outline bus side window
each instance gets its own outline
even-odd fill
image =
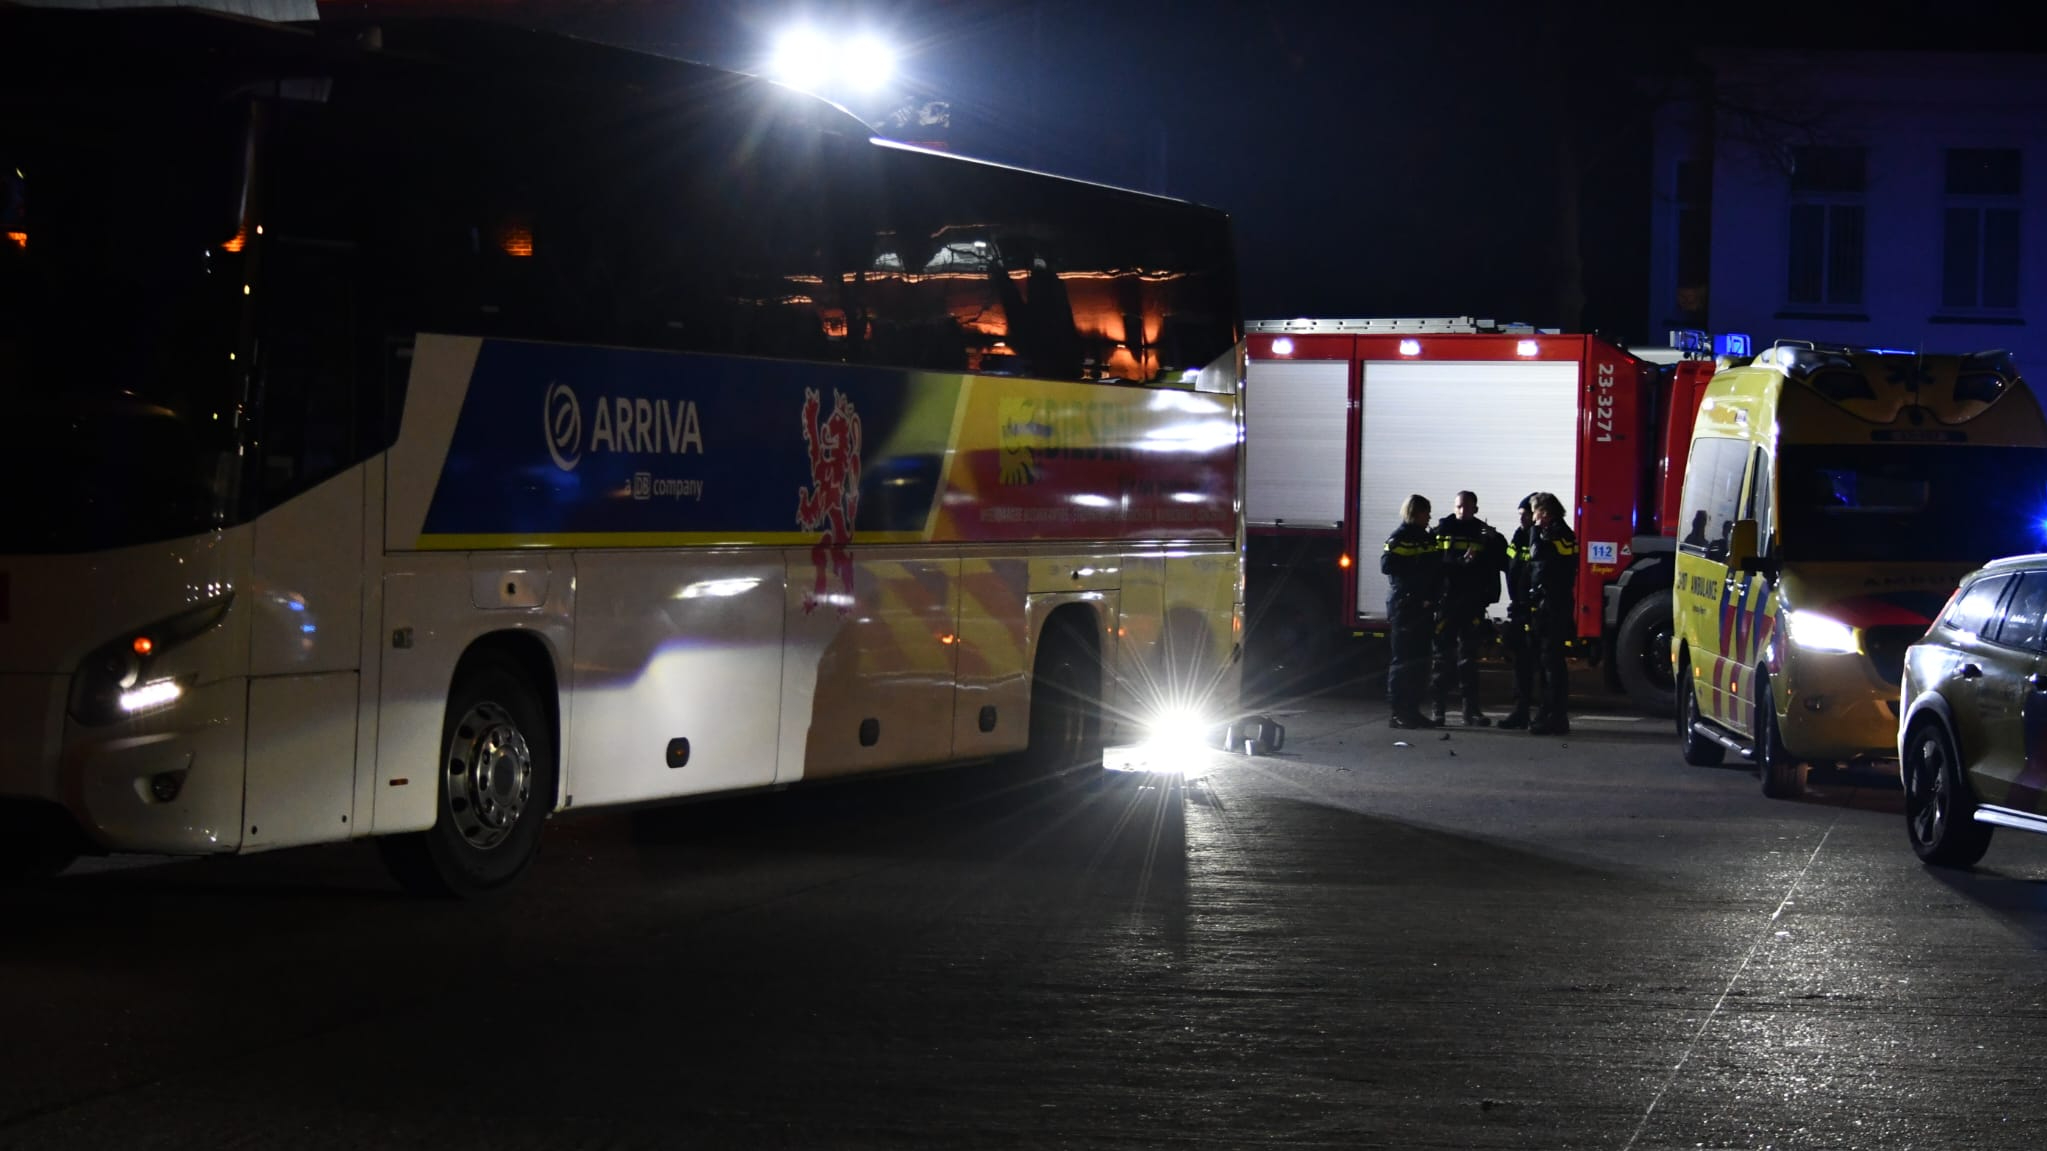
[[[255,453],[260,467],[259,496],[263,508],[273,507],[358,462],[352,254],[281,239],[272,242],[265,254],[264,344],[261,363],[260,439]]]
[[[537,339],[577,338],[577,314],[553,305],[574,289],[563,274],[573,249],[554,190],[578,173],[561,150],[559,120],[538,115],[551,95],[392,67],[366,99],[377,102],[363,111],[356,172],[335,164],[329,175],[356,183],[356,225],[368,245],[364,263],[364,362],[381,381],[390,341],[407,342],[422,331],[475,336],[517,335]],[[395,424],[396,412],[378,424]]]
[[[939,161],[914,153],[890,151],[870,155],[874,193],[870,203],[850,202],[841,207],[846,229],[863,228],[871,237],[852,312],[871,338],[854,353],[865,362],[934,370],[1007,372],[1015,358],[1009,345],[1008,320],[990,275],[991,263],[1000,259],[999,249],[991,256],[990,205],[986,204],[978,172],[950,172],[960,186],[947,188]]]
[[[341,116],[329,107],[280,101],[270,152],[272,170],[258,274],[259,376],[256,435],[252,443],[258,510],[272,508],[356,463],[382,445],[367,447],[362,427],[381,423],[380,417],[359,410],[360,371],[356,309],[358,268],[353,165]]]

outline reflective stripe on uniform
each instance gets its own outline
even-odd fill
[[[1440,549],[1434,545],[1397,544],[1390,540],[1385,544],[1385,551],[1389,554],[1405,557],[1424,556],[1432,554]]]

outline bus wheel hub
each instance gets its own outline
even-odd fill
[[[487,850],[502,842],[516,824],[529,799],[533,772],[532,757],[526,741],[507,711],[495,703],[481,702],[473,706],[456,726],[448,751],[446,789],[448,813],[464,840],[474,847]]]

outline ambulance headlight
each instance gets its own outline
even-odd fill
[[[1792,645],[1808,651],[1826,653],[1858,653],[1861,649],[1857,630],[1831,617],[1808,611],[1794,611],[1789,616],[1788,635]]]

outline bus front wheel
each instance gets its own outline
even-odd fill
[[[486,656],[465,662],[459,671],[444,716],[435,825],[428,831],[379,840],[387,865],[403,886],[421,895],[467,897],[505,886],[521,874],[536,854],[542,826],[555,794],[555,750],[534,690],[509,662]]]
[[[78,834],[57,817],[55,808],[24,802],[17,804],[0,801],[0,884],[49,878],[61,873],[79,856]]]

